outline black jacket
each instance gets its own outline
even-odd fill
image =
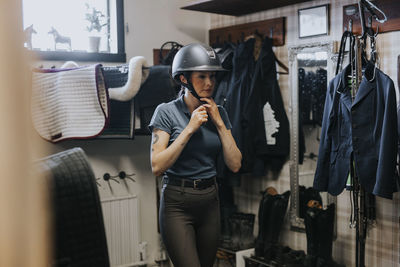
[[[244,159],[248,161],[243,163],[256,175],[265,175],[266,170],[279,171],[288,158],[290,149],[289,121],[285,110],[281,93],[277,78],[276,67],[276,60],[272,48],[272,40],[266,37],[263,41],[260,55],[254,67],[254,75],[251,80],[249,95],[245,104],[243,112],[243,124],[249,126],[244,128],[243,138],[244,142]]]

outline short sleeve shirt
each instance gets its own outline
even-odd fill
[[[216,176],[216,164],[218,154],[222,151],[222,147],[216,127],[210,119],[204,124],[191,137],[175,163],[166,171],[166,175],[185,178],[197,179],[210,178]],[[177,139],[179,135],[189,123],[191,115],[182,96],[177,99],[167,103],[160,104],[156,109],[149,125],[149,130],[159,129],[164,131],[171,135],[168,146]],[[218,106],[221,117],[227,129],[230,130],[232,127],[227,114],[225,110],[222,106]]]

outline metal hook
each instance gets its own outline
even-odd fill
[[[116,176],[112,176],[108,173],[106,173],[103,175],[103,179],[108,182],[110,181],[108,180],[112,180],[118,183],[119,183],[119,181],[113,178],[118,177]]]
[[[349,29],[349,33],[350,31],[352,34],[353,30],[353,21],[351,18],[349,21],[349,27],[348,25]]]
[[[365,6],[375,19],[377,21],[382,24],[386,22],[387,21],[387,17],[385,13],[375,5],[371,2],[368,0],[362,0],[360,1],[365,2],[369,4],[369,6]],[[371,8],[371,7],[380,13],[383,17],[383,19],[379,19],[377,15]]]
[[[134,182],[137,182],[130,176],[134,176],[136,174],[131,174],[127,175],[124,171],[120,171],[118,175],[120,179],[125,179],[125,178],[129,179]]]
[[[365,7],[375,19],[377,21],[382,24],[387,21],[387,18],[385,13],[376,6],[369,1],[367,0],[359,0],[358,4],[360,20],[362,28],[362,37],[365,38],[365,35],[367,31],[365,23],[365,18],[364,11]],[[379,19],[374,9],[376,10],[383,15],[384,18],[383,19]]]

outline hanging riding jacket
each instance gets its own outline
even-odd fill
[[[243,112],[243,125],[247,125],[244,129],[243,138],[244,142],[243,153],[251,170],[254,175],[265,175],[266,170],[279,171],[288,158],[290,149],[289,121],[285,109],[277,78],[276,67],[276,59],[272,47],[272,40],[268,37],[263,40],[261,52],[254,68],[254,75],[251,80],[249,95],[245,104]]]
[[[333,195],[339,195],[345,187],[350,168],[352,153],[354,158],[355,170],[361,185],[368,193],[391,199],[393,193],[398,191],[397,184],[396,162],[397,148],[397,129],[396,96],[393,81],[379,69],[375,69],[374,79],[370,81],[364,76],[353,102],[351,98],[351,92],[347,85],[347,75],[350,71],[350,66],[348,66],[329,83],[325,104],[322,126],[318,160],[313,187],[320,191],[326,191]],[[367,66],[367,72],[374,72],[373,65]]]

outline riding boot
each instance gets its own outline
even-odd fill
[[[326,210],[321,211],[317,219],[318,229],[317,234],[318,232],[318,256],[316,264],[316,267],[334,267],[343,266],[333,261],[332,256],[333,234],[334,227],[335,209],[335,203],[331,203]]]
[[[316,265],[317,258],[318,254],[318,225],[317,218],[319,214],[322,211],[318,208],[308,208],[304,214],[305,217],[304,220],[306,232],[307,246],[307,254],[304,261],[304,266],[309,267],[315,267]]]
[[[268,221],[268,228],[266,228],[264,239],[264,257],[266,261],[272,260],[276,258],[276,256],[278,249],[278,243],[280,234],[283,224],[287,209],[289,199],[290,195],[290,191],[273,196],[273,203],[271,206],[271,210],[269,215],[267,219]]]
[[[276,190],[274,189],[268,188],[263,192],[263,196],[260,202],[258,216],[258,227],[259,225],[257,240],[256,238],[255,251],[255,256],[258,257],[262,257],[264,252],[264,242],[265,232],[268,227],[269,227],[268,224],[269,220],[268,219],[270,216],[271,207],[274,199],[273,196],[277,194]]]
[[[240,248],[241,250],[250,248],[254,246],[254,234],[253,236],[254,224],[255,216],[254,214],[250,214],[243,213],[240,217],[240,232],[241,230],[240,238]]]
[[[304,219],[305,213],[308,207],[307,206],[310,200],[314,200],[319,202],[322,206],[323,204],[322,199],[318,191],[311,187],[305,188],[304,186],[300,186],[299,203],[299,217]]]
[[[241,238],[240,239],[241,229],[241,223],[239,218],[238,217],[238,213],[234,213],[229,219],[230,228],[231,232],[231,238],[230,242],[229,249],[234,250],[239,250],[240,246]]]

